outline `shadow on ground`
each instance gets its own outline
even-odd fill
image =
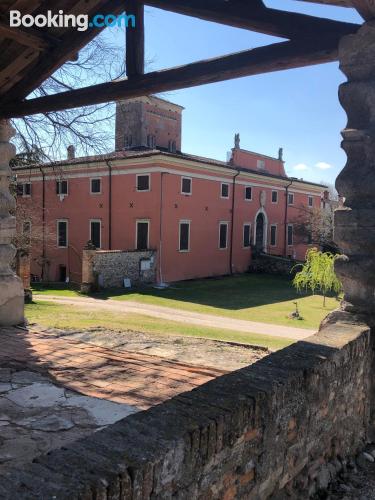
[[[288,277],[259,274],[243,274],[243,275],[212,278],[208,278],[200,280],[190,280],[176,283],[165,289],[158,289],[152,286],[146,286],[134,289],[128,292],[123,289],[117,289],[91,294],[91,297],[101,300],[134,294],[192,303],[235,311],[255,307],[299,299],[313,295],[309,293],[297,293]],[[63,285],[32,285],[36,293],[41,292],[47,288],[51,293],[74,288]]]

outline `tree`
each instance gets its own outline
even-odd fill
[[[338,253],[338,249],[333,240],[333,228],[334,224],[333,219],[334,210],[318,207],[311,208],[309,207],[302,206],[298,208],[299,211],[297,217],[293,220],[294,232],[300,239],[302,241],[309,244],[316,245],[324,251],[329,251],[334,253]]]
[[[41,255],[33,259],[41,267],[41,275],[43,278],[48,261],[43,255],[48,247],[54,248],[55,240],[54,227],[48,227],[43,220],[43,207],[37,203],[35,199],[22,197],[22,184],[17,184],[17,175],[14,175],[10,186],[10,190],[16,200],[16,205],[15,210],[10,212],[16,217],[16,231],[12,241],[17,251],[15,262],[20,257],[32,254],[32,248],[41,250]],[[41,165],[45,159],[44,153],[36,147],[32,146],[29,151],[17,154],[10,162],[11,167],[21,167],[38,168],[42,171]]]
[[[326,302],[326,293],[333,292],[338,295],[342,290],[342,285],[340,281],[337,277],[334,270],[334,263],[338,255],[333,253],[320,251],[316,248],[311,248],[306,255],[306,260],[304,264],[300,264],[294,267],[303,267],[295,276],[293,280],[293,285],[296,287],[297,291],[307,290],[311,290],[313,294],[317,291],[323,292],[323,305],[325,308]]]
[[[26,117],[11,121],[17,132],[15,139],[17,149],[28,155],[34,148],[44,152],[45,158],[49,161],[60,159],[70,144],[74,145],[79,155],[102,153],[111,148],[113,140],[113,132],[114,106],[112,102],[88,107],[56,112],[50,112]],[[39,97],[79,88],[87,85],[110,81],[123,77],[125,73],[124,31],[119,28],[111,28],[111,33],[104,31],[81,50],[76,59],[67,62],[30,95],[34,97]],[[111,37],[115,29],[120,30],[121,36],[116,38],[122,42],[118,44],[113,43],[116,37]]]

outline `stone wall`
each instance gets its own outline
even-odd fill
[[[12,243],[16,232],[16,222],[15,217],[10,214],[14,212],[16,206],[15,199],[9,189],[10,182],[10,178],[12,174],[9,164],[10,160],[15,156],[16,152],[15,146],[9,142],[10,138],[14,136],[15,130],[11,125],[9,121],[4,120],[0,120],[0,326],[14,325],[19,324],[24,322],[24,293],[21,280],[17,277],[12,267],[13,260],[16,254],[16,250]]]
[[[365,443],[370,419],[370,389],[372,354],[369,328],[364,324],[356,323],[350,313],[335,313],[318,334],[275,353],[246,368],[228,374],[143,412],[131,416],[66,448],[52,452],[20,470],[9,470],[0,483],[0,497],[6,499],[84,499],[88,500],[147,499],[191,499],[204,500],[308,498],[317,490],[326,486],[328,481],[345,463],[346,458],[360,450]]]
[[[300,262],[290,259],[283,257],[274,256],[267,254],[258,254],[255,258],[254,256],[250,265],[249,271],[255,273],[263,273],[268,274],[283,275],[291,277],[300,269],[294,267]]]
[[[156,252],[151,250],[145,251],[120,251],[94,250],[88,249],[83,251],[82,268],[82,280],[84,287],[89,288],[95,286],[102,288],[114,288],[123,287],[124,278],[130,279],[132,285],[136,285],[155,282],[156,276]],[[145,270],[141,268],[142,261],[150,263],[150,268]]]

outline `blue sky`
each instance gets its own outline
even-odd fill
[[[185,107],[183,118],[183,151],[224,160],[233,143],[233,135],[239,131],[241,138],[241,147],[276,157],[279,146],[284,148],[284,157],[288,174],[314,181],[332,182],[345,164],[345,154],[340,148],[340,130],[346,125],[346,117],[338,101],[337,93],[338,85],[345,80],[336,63],[322,65],[244,78],[167,93],[161,96]],[[146,57],[149,62],[147,70],[156,70],[275,42],[279,39],[251,32],[202,21],[147,7],[146,12]],[[305,4],[291,0],[266,0],[267,6],[308,13],[319,16],[357,22],[362,22],[355,10]]]

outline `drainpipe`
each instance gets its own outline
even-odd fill
[[[234,219],[235,199],[236,178],[240,173],[240,171],[237,171],[235,175],[233,176],[232,191],[232,207],[231,222],[231,226],[230,247],[230,254],[229,258],[230,266],[230,273],[232,276],[233,272],[233,246],[234,224]]]
[[[284,256],[287,257],[287,246],[288,228],[287,223],[288,225],[288,191],[290,187],[296,179],[297,178],[291,177],[290,180],[289,184],[285,187],[285,207],[284,226],[285,230],[284,231]]]
[[[42,176],[42,267],[41,278],[43,282],[45,273],[44,273],[46,257],[46,233],[45,235],[46,229],[46,218],[45,213],[46,209],[45,204],[45,173],[41,166],[39,166],[40,171]]]
[[[160,183],[161,181],[160,190],[160,204],[159,223],[160,221],[159,228],[159,274],[159,283],[158,285],[163,287],[165,285],[163,281],[162,264],[162,247],[163,225],[163,195],[164,195],[163,191],[164,185],[163,181],[164,175],[168,173],[169,172],[161,172],[161,178]]]
[[[109,191],[108,195],[109,197],[108,202],[109,206],[108,211],[108,249],[112,251],[112,166],[109,160],[105,160],[108,167],[109,175]]]

